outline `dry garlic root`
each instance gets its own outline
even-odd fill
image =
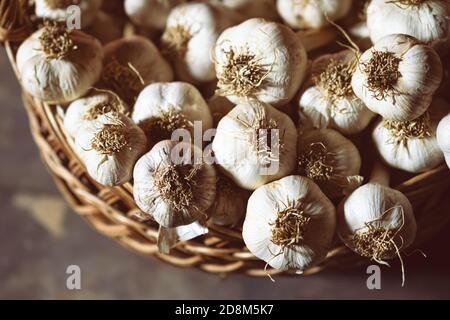
[[[178,129],[186,129],[190,134],[191,141],[193,141],[194,127],[194,121],[200,122],[202,133],[213,127],[213,121],[209,108],[199,91],[191,84],[183,82],[172,82],[170,83],[155,83],[148,86],[140,93],[133,110],[132,117],[133,121],[141,127],[147,135],[150,147],[162,140],[171,139],[174,131]]]
[[[277,106],[285,104],[291,100],[299,88],[305,76],[307,65],[306,51],[294,32],[284,25],[257,18],[253,18],[226,30],[220,35],[215,48],[215,65],[218,82],[217,94],[225,96],[232,102],[236,104],[255,99]]]
[[[36,98],[49,103],[66,103],[74,100],[85,94],[95,83],[99,78],[102,68],[103,50],[98,40],[78,30],[68,30],[64,27],[55,23],[46,23],[44,27],[34,33],[22,43],[17,52],[16,61],[22,85],[26,91]]]
[[[322,261],[331,247],[336,227],[336,214],[334,206],[315,183],[305,177],[295,176],[288,176],[258,188],[251,196],[248,203],[246,216],[243,227],[243,239],[248,249],[257,257],[267,262],[271,267],[282,270],[294,269],[301,273],[306,269]]]
[[[280,19],[279,18],[276,8],[276,4],[275,0],[257,0],[259,1],[251,0],[209,0],[209,2],[217,4],[221,4],[244,15],[247,18],[262,18],[275,21]]]
[[[352,194],[342,201],[338,209],[338,232],[341,239],[348,247],[361,256],[366,257],[378,263],[387,264],[386,260],[392,259],[398,256],[401,260],[400,253],[411,245],[415,239],[417,227],[411,204],[405,195],[399,191],[389,188],[386,174],[375,169],[371,181],[355,190]]]
[[[171,11],[167,21],[166,28],[161,38],[162,50],[165,54],[172,62],[178,78],[181,80],[191,82],[208,82],[215,79],[214,63],[211,59],[211,50],[215,45],[218,37],[223,30],[243,20],[232,11],[220,6],[216,6],[206,3],[187,3],[176,7]]]
[[[171,68],[167,61],[163,58],[157,48],[152,42],[141,36],[133,36],[128,38],[124,38],[111,42],[104,47],[105,55],[102,77],[102,86],[115,92],[125,101],[130,104],[133,104],[138,95],[145,86],[153,82],[167,82],[173,80],[173,73]]]
[[[296,167],[297,132],[294,123],[288,116],[269,105],[258,101],[252,101],[245,104],[239,104],[219,122],[212,146],[216,161],[222,171],[240,187],[249,190],[253,190],[269,182],[283,177],[291,173]]]
[[[422,116],[410,121],[380,120],[376,126],[372,134],[377,150],[384,161],[392,167],[414,173],[417,173],[432,169],[444,161],[444,154],[439,148],[436,136],[436,129],[440,120],[450,111],[450,105],[445,101],[441,99],[434,99],[429,109]]]
[[[112,112],[126,114],[128,113],[128,108],[122,100],[113,94],[109,93],[94,93],[92,94],[74,101],[68,107],[64,117],[64,128],[71,137],[75,137],[80,127],[86,122],[95,120],[100,116]]]
[[[97,14],[100,10],[103,0],[35,0],[35,12],[37,17],[61,22],[65,22],[67,18],[67,8],[72,5],[77,5],[81,10],[81,24],[82,28],[86,27],[91,24],[94,20]]]
[[[145,135],[142,130],[138,127],[127,117],[119,113],[112,112],[98,116],[95,120],[84,122],[80,127],[75,136],[75,140],[76,152],[84,163],[90,176],[99,183],[106,186],[115,186],[123,184],[129,181],[132,177],[133,167],[139,156],[145,152],[147,145]]]
[[[422,42],[437,48],[447,44],[450,39],[450,5],[449,1],[435,0],[372,0],[367,10],[367,24],[372,42],[377,42],[386,35],[395,34],[404,34],[412,36]]]
[[[197,220],[204,222],[208,217],[208,209],[213,204],[216,193],[216,173],[213,166],[203,162],[202,156],[203,152],[196,146],[183,142],[164,140],[157,144],[137,162],[134,171],[134,198],[140,209],[151,217],[163,227],[171,228],[189,224]]]
[[[334,130],[328,129],[323,129],[319,130],[313,130],[304,132],[300,132],[298,142],[298,165],[299,173],[311,179],[318,184],[322,191],[330,198],[336,197],[352,191],[362,183],[363,177],[359,176],[361,165],[361,158],[358,150],[352,142]]]
[[[399,121],[407,121],[412,120],[423,114],[431,103],[434,93],[438,88],[443,76],[442,64],[438,55],[430,46],[422,44],[415,39],[406,35],[397,34],[384,37],[362,55],[356,70],[352,78],[352,87],[355,93],[366,105],[369,109],[387,119]]]
[[[186,1],[184,0],[125,0],[124,5],[126,13],[132,22],[139,26],[156,29],[163,30],[166,24],[167,19],[169,14],[174,7]]]
[[[437,138],[438,144],[444,154],[447,165],[450,169],[450,113],[440,120],[437,130]]]
[[[352,76],[355,71],[357,63],[355,53],[349,50],[347,50],[334,54],[328,54],[320,57],[314,61],[312,68],[312,81],[314,85],[301,94],[298,104],[298,112],[302,126],[318,128],[332,128],[337,130],[344,134],[353,134],[358,133],[366,128],[375,114],[368,109],[360,99],[355,96],[352,87]]]
[[[226,226],[238,226],[244,219],[246,211],[247,203],[249,196],[248,192],[238,187],[228,178],[221,174],[218,175],[216,195],[215,201],[209,210],[210,214],[210,222],[217,225]]]
[[[99,40],[102,44],[106,44],[115,40],[120,39],[123,35],[123,31],[121,23],[117,23],[116,19],[104,12],[100,11],[95,18],[91,25],[84,29],[85,32],[93,36]]]
[[[349,12],[352,6],[352,0],[277,0],[277,6],[278,12],[286,24],[295,29],[317,28],[321,28],[329,24],[327,18],[332,21],[338,20],[346,16]]]

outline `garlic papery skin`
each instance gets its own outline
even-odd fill
[[[214,52],[215,67],[218,80],[217,94],[225,96],[233,103],[238,104],[251,99],[255,99],[276,106],[280,106],[289,102],[298,90],[305,76],[307,67],[307,58],[305,49],[295,33],[291,29],[284,25],[258,18],[253,18],[238,25],[225,30],[218,39]]]
[[[450,109],[450,105],[443,100],[435,98],[429,109],[421,116],[413,120],[403,122],[383,119],[378,122],[372,134],[375,145],[381,157],[389,166],[409,172],[414,173],[423,172],[434,168],[444,161],[444,155],[439,147],[436,136],[436,130],[439,122]]]
[[[220,173],[218,176],[217,185],[216,198],[209,210],[210,214],[210,222],[217,225],[224,226],[239,226],[242,222],[245,216],[247,204],[249,196],[248,192],[236,186],[230,179]]]
[[[344,134],[349,135],[358,133],[365,129],[373,118],[376,115],[366,107],[362,100],[356,97],[353,91],[351,83],[354,70],[355,72],[356,62],[355,53],[349,50],[345,50],[335,54],[328,54],[320,57],[313,62],[312,71],[312,81],[314,85],[308,88],[302,93],[298,102],[298,114],[303,127],[324,128],[332,128],[337,130]]]
[[[95,17],[100,10],[103,0],[35,0],[35,12],[37,17],[48,20],[52,20],[60,22],[65,22],[68,17],[68,12],[67,10],[70,6],[75,5],[80,8],[81,14],[81,27],[83,28],[89,25],[94,21]]]
[[[230,112],[230,111],[236,106],[226,98],[221,96],[215,95],[214,95],[208,99],[207,102],[209,106],[213,119],[214,127],[218,127],[217,126],[220,120]]]
[[[225,175],[231,178],[239,187],[249,190],[254,190],[262,185],[281,178],[293,172],[296,166],[297,133],[294,123],[288,116],[269,105],[255,100],[244,104],[239,104],[228,113],[218,124],[216,134],[212,144],[212,149],[214,153],[216,162]]]
[[[146,87],[140,94],[136,102],[132,115],[133,121],[141,127],[147,135],[150,146],[162,140],[170,140],[174,131],[178,129],[184,129],[188,131],[192,142],[194,141],[194,128],[195,122],[200,122],[202,133],[213,127],[213,122],[209,107],[196,87],[188,83],[182,82],[172,82],[170,83],[154,83]]]
[[[121,38],[123,34],[122,24],[117,22],[115,18],[102,11],[100,11],[95,18],[91,25],[83,30],[87,33],[93,36],[97,39],[103,44],[106,44],[113,41]]]
[[[327,18],[332,21],[338,20],[346,16],[349,12],[352,6],[352,0],[277,0],[277,6],[278,12],[286,24],[295,29],[317,28],[321,28],[329,24]]]
[[[367,23],[371,39],[375,43],[385,36],[391,34],[404,34],[412,36],[419,40],[420,42],[428,44],[438,49],[441,46],[446,44],[450,39],[450,25],[449,21],[450,15],[450,5],[448,1],[435,0],[413,1],[400,1],[372,0],[369,5],[367,11]]]
[[[129,118],[122,114],[111,112],[106,114],[98,116],[95,120],[84,122],[75,135],[75,149],[80,158],[85,164],[88,174],[97,182],[105,186],[114,186],[121,185],[131,180],[134,165],[140,155],[144,153],[147,147],[145,135],[142,130],[133,123]]]
[[[401,251],[409,247],[413,242],[416,235],[417,227],[411,204],[408,199],[403,193],[376,182],[371,182],[356,189],[353,193],[343,200],[338,208],[338,234],[345,245],[361,256],[368,258],[376,262],[386,264],[385,261],[399,256]]]
[[[158,49],[150,40],[140,36],[132,36],[111,42],[104,47],[105,53],[104,65],[102,75],[102,85],[115,92],[125,101],[130,104],[134,103],[141,90],[147,85],[154,82],[168,82],[173,80],[173,73],[171,67],[167,61],[163,58]]]
[[[443,76],[442,63],[437,53],[430,46],[422,44],[415,39],[406,35],[397,34],[383,37],[374,46],[363,53],[352,79],[352,87],[355,93],[366,105],[369,109],[387,119],[399,121],[407,121],[412,120],[423,114],[431,103],[433,95],[440,85]]]
[[[325,257],[332,244],[336,226],[336,214],[334,206],[329,199],[325,196],[317,185],[308,178],[297,176],[288,176],[260,187],[252,194],[248,202],[247,211],[242,233],[244,241],[248,249],[257,257],[265,261],[273,268],[282,270],[293,269],[300,273],[306,269],[321,262]]]
[[[449,114],[440,120],[437,130],[437,138],[438,144],[444,154],[445,159],[448,167],[450,168],[450,114]]]
[[[162,30],[164,29],[169,14],[174,7],[186,1],[184,0],[163,0],[165,1],[157,0],[125,0],[124,5],[125,11],[128,16],[132,22],[139,26]]]
[[[72,137],[74,137],[84,122],[96,120],[100,116],[112,112],[126,114],[128,113],[128,108],[122,100],[113,94],[107,93],[98,93],[98,92],[76,100],[71,103],[67,109],[64,118],[64,127],[67,133]]]
[[[168,17],[166,27],[161,39],[162,50],[172,63],[178,79],[189,82],[207,82],[215,79],[215,74],[214,63],[211,58],[211,51],[215,45],[220,33],[225,29],[243,20],[232,11],[222,6],[217,6],[207,3],[196,3],[188,3],[180,5],[173,9]]]
[[[189,224],[196,220],[205,221],[208,217],[208,209],[213,204],[216,193],[216,173],[213,166],[203,161],[202,157],[203,153],[201,149],[188,143],[168,140],[164,140],[157,144],[137,162],[134,171],[134,183],[133,187],[134,199],[141,210],[150,216],[163,227],[171,228]]]
[[[262,18],[275,21],[280,19],[277,12],[275,0],[260,0],[256,1],[252,0],[210,0],[209,2],[213,3],[220,4],[242,14],[247,18]]]
[[[311,130],[304,132],[300,132],[298,140],[298,169],[300,174],[309,178],[319,185],[321,189],[330,199],[351,192],[362,183],[363,177],[359,176],[361,165],[361,158],[358,150],[353,143],[338,132],[331,129],[323,129],[319,130]]]
[[[50,103],[67,103],[84,95],[95,83],[99,79],[102,67],[103,51],[101,45],[98,40],[78,30],[69,30],[55,24],[47,23],[45,27],[40,29],[34,33],[20,45],[16,58],[16,62],[22,86],[28,93],[42,101]]]

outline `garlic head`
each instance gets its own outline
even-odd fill
[[[125,12],[132,22],[139,26],[157,29],[161,30],[164,29],[169,14],[173,8],[182,3],[186,0],[163,0],[165,1],[157,0],[125,0],[124,4]]]
[[[447,165],[450,169],[450,113],[440,120],[437,130],[437,138],[438,144],[444,154]]]

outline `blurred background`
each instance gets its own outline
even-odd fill
[[[449,257],[450,231],[449,226],[421,249],[428,255],[426,259],[417,253],[405,258],[406,284],[402,289],[400,265],[396,262],[390,268],[382,267],[381,290],[368,290],[366,284],[367,276],[365,267],[341,272],[329,272],[307,277],[277,278],[274,284],[268,278],[255,279],[237,275],[224,278],[189,269],[179,269],[149,258],[136,255],[92,230],[80,217],[71,211],[58,192],[39,157],[38,151],[29,132],[27,116],[21,101],[20,88],[8,63],[3,48],[0,54],[0,99],[1,103],[0,134],[0,299],[335,299],[435,299],[450,298],[450,261]],[[81,269],[81,290],[67,290],[66,285],[66,270],[69,265],[78,265]]]

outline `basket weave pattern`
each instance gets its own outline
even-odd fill
[[[146,256],[152,256],[167,263],[181,267],[190,267],[217,274],[242,273],[252,276],[264,276],[268,274],[280,274],[277,270],[264,270],[265,262],[259,260],[248,251],[242,239],[241,230],[209,225],[210,233],[193,240],[178,243],[169,256],[159,253],[157,244],[158,228],[156,223],[141,223],[132,218],[140,212],[133,199],[131,184],[110,188],[99,185],[89,177],[82,163],[74,152],[72,141],[64,131],[62,116],[57,107],[45,104],[24,93],[23,100],[28,113],[32,134],[39,149],[42,158],[59,189],[71,207],[91,225],[94,229],[108,237],[112,238],[129,249]],[[419,175],[395,187],[407,195],[413,205],[418,225],[417,245],[428,239],[445,225],[450,216],[450,198],[447,194],[450,189],[450,171],[443,165],[435,169]],[[0,41],[4,42],[11,63],[17,75],[14,56],[15,46],[27,34],[25,24],[18,23],[21,19],[16,10],[22,1],[0,0]],[[356,255],[336,240],[336,245],[321,264],[306,271],[305,274],[312,274],[328,268],[344,268],[364,264],[367,260]],[[292,272],[282,272],[287,275]]]

